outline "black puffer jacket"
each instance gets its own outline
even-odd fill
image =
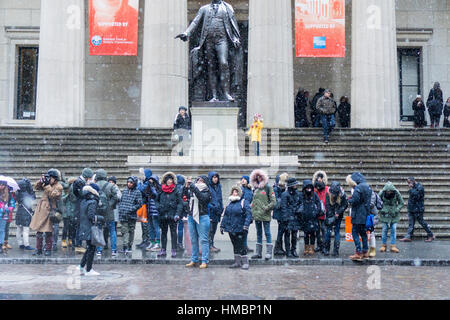
[[[195,193],[195,195],[199,201],[199,214],[200,216],[209,214],[208,209],[212,197],[210,192],[209,187],[202,191],[199,190],[195,185],[196,184],[191,183],[191,184],[187,189],[186,186],[183,190],[183,194],[189,194],[188,198],[191,199]],[[191,205],[190,206],[189,211],[189,215],[193,215],[193,209]],[[207,177],[202,177],[203,181],[207,181]]]
[[[326,210],[326,217],[328,218],[333,216],[337,214],[339,216],[338,219],[342,219],[345,211],[348,207],[348,201],[344,191],[341,186],[338,182],[332,182],[332,183],[326,196],[325,206]],[[333,195],[333,198],[330,196]]]
[[[300,193],[298,212],[301,218],[302,230],[306,233],[316,232],[319,227],[318,217],[323,215],[324,211],[323,204],[320,199],[314,191],[314,188],[311,180],[304,180],[303,184],[302,193]],[[305,189],[309,187],[313,188],[312,189],[312,193],[309,195],[307,195]]]
[[[174,187],[172,192],[164,192],[165,185],[162,185],[162,189],[159,195],[156,203],[159,214],[159,220],[173,220],[175,216],[182,217],[182,213],[183,207],[182,198],[179,187],[178,189],[176,185],[177,181],[176,175],[171,174],[174,182]],[[162,178],[164,182],[167,174],[165,174]]]
[[[365,178],[360,172],[356,172],[351,175],[351,179],[356,183],[352,196],[348,202],[352,205],[351,214],[351,222],[353,225],[357,224],[361,224],[365,225],[367,217],[370,213],[372,190],[366,182]]]
[[[91,228],[94,223],[99,201],[99,196],[97,192],[93,188],[89,186],[85,186],[82,192],[83,198],[80,205],[80,221],[79,234],[80,240],[91,240]]]
[[[425,192],[423,186],[419,183],[416,182],[414,186],[414,187],[409,190],[408,208],[408,212],[415,214],[425,213],[424,212],[424,198]]]
[[[299,204],[300,196],[299,192],[294,188],[289,188],[281,194],[281,221],[288,222],[288,230],[301,230],[301,225],[300,218],[297,214],[297,209]]]
[[[31,184],[28,179],[23,179],[18,182],[20,189],[16,193],[17,202],[16,225],[28,227],[30,225],[33,212],[33,202],[36,198],[35,193]]]

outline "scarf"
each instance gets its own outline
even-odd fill
[[[175,184],[173,184],[169,186],[165,185],[161,185],[163,186],[161,187],[163,191],[163,192],[168,193],[172,193],[175,188]]]
[[[241,197],[237,196],[229,196],[230,203],[231,202],[233,202],[241,200]]]
[[[199,205],[199,201],[195,194],[196,193],[194,193],[190,200],[190,207],[192,208],[193,218],[196,223],[199,224],[199,218],[200,214]],[[206,184],[202,183],[196,183],[195,185],[201,192],[207,189],[208,187]]]

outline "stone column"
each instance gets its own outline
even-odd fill
[[[395,0],[358,0],[352,2],[352,112],[351,124],[353,128],[396,128],[400,126],[400,122],[398,69],[396,35]]]
[[[280,128],[294,127],[294,99],[293,66],[292,9],[290,0],[249,0],[249,39],[248,72],[247,125],[251,124],[255,113],[263,114],[265,127]]]
[[[85,9],[84,0],[46,0],[41,2],[40,35],[37,92],[37,106],[36,125],[43,127],[82,127],[84,123],[84,103],[85,81],[84,77],[85,59]]]
[[[176,35],[185,31],[187,27],[187,0],[154,0],[145,2],[145,11],[143,55],[141,101],[141,127],[164,128],[172,127],[175,115],[178,111],[179,106],[188,106],[188,44],[178,39],[173,39]]]

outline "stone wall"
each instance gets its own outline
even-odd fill
[[[10,100],[14,101],[14,96],[11,96],[10,91],[10,70],[11,64],[14,64],[14,56],[11,55],[11,49],[10,51],[11,42],[10,38],[6,35],[5,27],[39,27],[40,21],[40,14],[41,0],[17,0],[13,1],[7,0],[2,0],[0,3],[0,125],[6,124],[9,122],[10,114],[14,111],[10,109]]]

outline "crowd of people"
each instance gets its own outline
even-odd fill
[[[33,187],[27,178],[18,182],[20,189],[13,193],[7,181],[0,181],[0,252],[4,253],[11,249],[8,239],[8,230],[16,207],[17,242],[22,250],[32,250],[35,256],[49,256],[58,249],[59,225],[63,222],[61,248],[70,248],[83,255],[80,264],[80,272],[87,275],[99,275],[92,268],[95,254],[102,257],[102,250],[111,248],[111,256],[115,257],[120,252],[126,255],[132,252],[136,225],[140,221],[142,229],[142,242],[135,247],[143,250],[157,252],[157,257],[167,257],[168,230],[171,237],[171,257],[176,257],[177,251],[184,249],[183,243],[192,247],[191,261],[186,267],[208,268],[211,252],[220,252],[214,241],[218,229],[222,233],[228,232],[233,247],[234,261],[232,268],[249,269],[249,252],[254,251],[250,259],[263,259],[263,233],[266,245],[264,260],[271,260],[273,255],[294,258],[299,257],[297,247],[299,231],[304,231],[304,256],[311,256],[319,252],[326,256],[330,255],[332,234],[334,234],[333,256],[339,256],[341,223],[347,210],[351,220],[355,252],[350,258],[356,260],[368,259],[376,255],[375,225],[381,221],[382,229],[380,252],[385,252],[387,248],[387,238],[390,230],[390,251],[396,253],[400,252],[396,245],[396,229],[404,203],[402,196],[396,187],[389,181],[379,193],[372,190],[361,173],[356,172],[346,177],[346,184],[351,190],[348,198],[342,184],[337,181],[328,182],[327,173],[321,170],[316,172],[310,180],[305,180],[301,183],[286,173],[277,175],[273,186],[269,185],[269,176],[264,170],[254,169],[249,176],[245,176],[230,190],[228,200],[224,202],[219,172],[214,172],[194,178],[167,172],[159,178],[149,168],[140,170],[140,177],[132,176],[127,179],[126,187],[120,191],[114,176],[108,178],[105,170],[84,168],[79,177],[67,179],[56,169],[50,169]],[[408,212],[409,220],[408,232],[401,241],[411,241],[416,220],[420,223],[429,235],[425,241],[434,241],[434,236],[429,227],[424,221],[424,187],[411,176],[407,181],[409,188]],[[95,246],[92,226],[102,227],[104,235],[105,246]],[[248,248],[247,234],[254,221],[257,239],[255,250]],[[278,232],[273,245],[270,227],[272,218],[278,222]],[[36,230],[36,249],[30,245],[29,231]],[[118,251],[117,229],[119,222],[122,236],[122,250]],[[42,191],[42,196],[34,207],[35,190]],[[183,236],[185,222],[189,232]]]
[[[444,104],[443,93],[440,87],[440,82],[435,82],[432,89],[430,91],[426,103],[424,103],[421,95],[417,95],[416,99],[413,101],[412,108],[414,112],[414,126],[417,128],[422,128],[427,126],[427,123],[425,115],[426,109],[427,107],[431,123],[430,124],[430,128],[439,128],[440,120],[442,115],[444,116],[443,127],[450,128],[449,115],[450,117],[450,96]]]

